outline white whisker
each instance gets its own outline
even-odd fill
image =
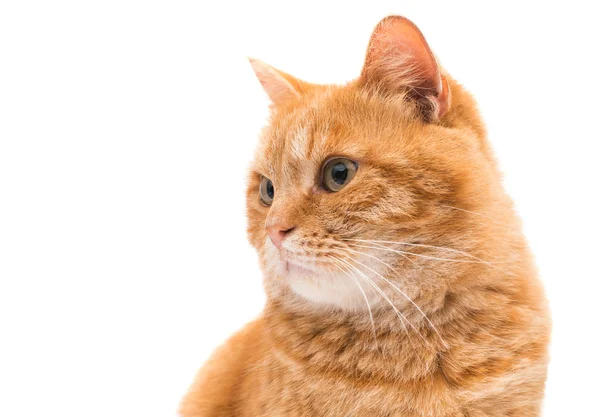
[[[482,263],[492,267],[497,264],[506,264],[510,262],[495,262],[487,261],[472,254],[467,252],[452,248],[431,245],[411,243],[407,242],[402,242],[379,240],[373,240],[369,241],[380,246],[385,247],[387,246],[380,244],[382,243],[404,245],[427,248],[442,250],[459,254],[463,255],[470,258],[474,260],[474,261],[456,259],[442,258],[438,258],[441,260],[453,261],[467,263]],[[403,251],[416,256],[427,256],[410,252]]]
[[[383,240],[376,240],[354,239],[344,239],[346,240],[363,242],[379,244],[380,243],[394,244],[411,246],[415,247],[419,247],[436,249],[443,250],[460,254],[481,262],[487,264],[491,264],[491,262],[486,261],[471,254],[467,252],[452,248],[436,246],[432,245],[403,242]]]
[[[363,245],[351,244],[349,245],[356,247],[363,247],[372,249],[376,249],[387,250],[396,253],[400,255],[410,255],[421,258],[433,260],[457,263],[481,264],[485,264],[491,267],[496,267],[492,263],[484,261],[470,260],[459,259],[445,258],[441,258],[428,255],[419,254],[411,252],[399,250],[394,249],[378,243],[373,242],[372,244],[377,246],[367,246]]]

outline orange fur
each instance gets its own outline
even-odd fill
[[[416,26],[401,17],[385,18],[374,33],[361,78],[344,86],[319,86],[301,82],[262,63],[254,69],[274,101],[271,122],[264,130],[250,174],[247,196],[249,240],[258,251],[268,299],[263,315],[220,347],[202,369],[180,407],[182,417],[251,416],[425,416],[447,417],[539,416],[546,375],[550,323],[544,294],[510,199],[506,195],[475,103],[466,91],[439,68]],[[322,165],[330,156],[344,156],[358,162],[358,173],[340,192],[332,193],[321,189],[319,176]],[[275,223],[295,226],[281,252],[269,240],[264,225]],[[261,205],[257,189],[262,175],[272,180],[276,191],[272,206]],[[387,47],[375,49],[380,36],[410,37],[409,51]],[[281,263],[291,260],[307,268],[293,273],[281,269]],[[368,277],[382,290],[378,292],[367,281]],[[284,88],[294,88],[293,94],[286,94]],[[365,294],[354,290],[361,284]]]

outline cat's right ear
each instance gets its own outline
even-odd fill
[[[272,102],[275,106],[281,105],[291,100],[299,97],[304,93],[307,88],[307,84],[282,71],[279,70],[257,59],[248,57],[249,61],[258,79]]]

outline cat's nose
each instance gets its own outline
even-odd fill
[[[277,223],[266,227],[267,233],[275,246],[279,249],[281,249],[284,240],[295,228],[295,226],[291,226]]]

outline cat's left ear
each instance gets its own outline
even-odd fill
[[[289,101],[300,97],[308,89],[308,84],[290,75],[271,66],[260,60],[248,57],[249,61],[255,73],[263,88],[275,106],[281,105]]]
[[[359,81],[364,85],[371,86],[391,93],[405,91],[420,104],[420,109],[426,118],[432,120],[440,119],[447,113],[450,107],[450,91],[448,81],[441,71],[437,62],[422,33],[414,23],[402,16],[388,16],[378,23],[370,39],[365,62]]]

